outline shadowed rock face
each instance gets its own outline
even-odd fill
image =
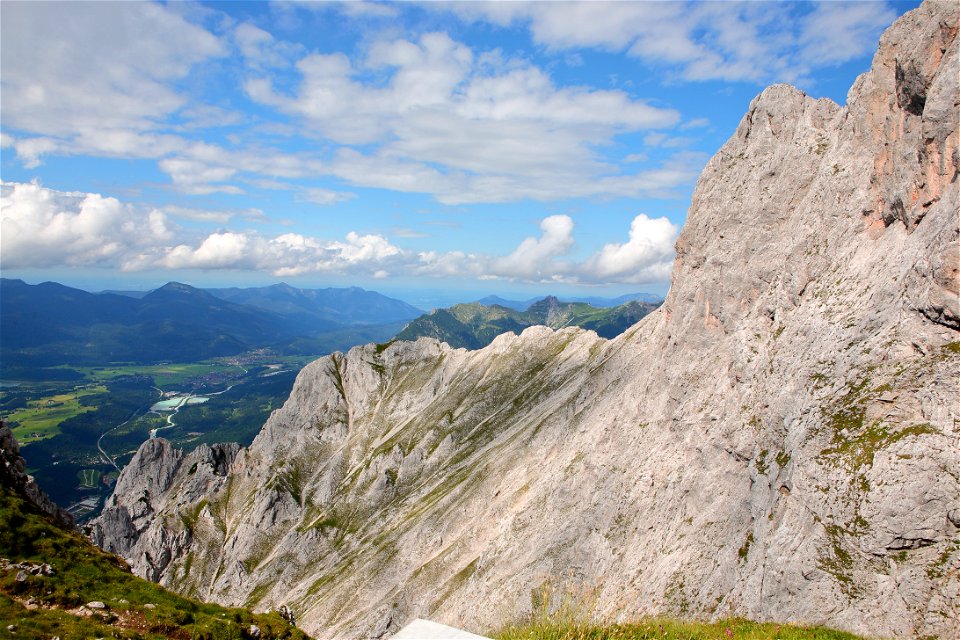
[[[576,588],[597,587],[597,613],[627,617],[640,614],[725,615],[827,624],[878,636],[955,638],[960,604],[958,529],[960,506],[960,342],[957,295],[958,218],[958,4],[927,2],[886,31],[870,72],[857,79],[845,108],[780,84],[756,97],[736,132],[703,170],[678,247],[673,284],[665,305],[612,342],[577,329],[528,328],[521,336],[504,335],[480,351],[453,350],[432,340],[361,347],[316,361],[303,370],[285,406],[273,414],[249,450],[232,451],[227,475],[216,475],[206,453],[156,455],[152,440],[125,471],[95,534],[101,544],[119,547],[136,570],[174,588],[220,602],[293,607],[304,629],[326,637],[381,637],[419,616],[481,632],[530,607],[531,591],[550,579]],[[149,509],[136,504],[149,483]]]
[[[160,581],[167,573],[172,561],[183,560],[193,542],[194,527],[201,516],[209,519],[210,513],[205,508],[209,497],[217,495],[226,486],[226,475],[241,448],[236,444],[202,445],[188,454],[173,448],[167,439],[152,438],[143,443],[126,469],[137,472],[121,473],[113,494],[106,502],[101,516],[85,527],[93,542],[105,550],[124,557],[137,557],[135,573],[152,581]]]
[[[26,474],[26,462],[20,454],[19,445],[10,428],[0,422],[0,485],[11,489],[31,502],[42,511],[53,518],[61,527],[72,528],[74,524],[73,516],[53,502],[39,487],[32,476]]]

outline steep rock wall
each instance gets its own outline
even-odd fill
[[[957,301],[958,223],[958,13],[956,3],[926,2],[886,31],[870,72],[857,79],[845,108],[780,84],[757,96],[734,135],[707,165],[698,183],[677,251],[673,284],[663,307],[609,343],[581,330],[533,328],[470,353],[428,340],[358,348],[319,360],[303,370],[285,406],[273,414],[250,449],[232,453],[228,474],[207,476],[201,492],[191,487],[190,467],[159,440],[147,443],[123,475],[94,535],[104,546],[122,551],[137,571],[178,589],[222,602],[293,607],[307,630],[328,637],[381,637],[418,615],[480,631],[530,608],[531,592],[550,580],[594,592],[598,615],[680,614],[689,616],[744,615],[752,618],[824,623],[878,636],[955,638],[960,606],[960,391],[960,312]],[[151,485],[148,510],[137,506],[145,482]]]

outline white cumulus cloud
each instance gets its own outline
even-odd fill
[[[606,244],[600,251],[581,266],[581,279],[596,281],[641,282],[663,281],[668,279],[672,268],[675,244],[679,229],[665,217],[651,219],[646,214],[640,214],[632,220],[628,242]]]
[[[159,268],[174,269],[240,269],[264,271],[280,277],[315,272],[372,274],[394,265],[419,264],[416,256],[395,246],[381,235],[350,232],[341,240],[324,240],[293,233],[270,237],[251,231],[220,230],[193,238],[183,229],[170,222],[170,215],[198,221],[224,222],[236,216],[261,218],[261,211],[222,212],[195,210],[172,207],[169,213],[157,208],[142,208],[94,193],[64,192],[46,188],[34,183],[3,183],[0,195],[1,264],[4,269],[72,265],[112,267],[130,271]]]
[[[289,43],[275,40],[271,34],[250,23],[242,23],[235,28],[233,35],[235,42],[247,64],[256,69],[287,66],[291,58],[301,52],[302,47]]]
[[[528,237],[509,255],[493,260],[489,268],[489,275],[532,280],[548,280],[559,271],[555,259],[568,253],[574,244],[573,232],[574,222],[568,215],[554,215],[541,220],[540,227],[543,234],[539,237]]]
[[[115,265],[131,252],[172,240],[176,230],[163,212],[155,210],[145,211],[98,194],[54,191],[33,183],[3,183],[0,193],[0,227],[2,231],[0,259],[4,268],[43,267],[58,265]]]
[[[395,262],[394,258],[404,259],[404,253],[382,236],[349,232],[343,241],[329,241],[290,233],[270,238],[251,232],[235,232],[227,231],[210,234],[197,245],[181,244],[155,254],[153,258],[129,265],[137,268],[160,267],[172,269],[234,269],[264,271],[278,277],[287,277],[310,273],[348,273],[373,276]]]
[[[383,278],[394,276],[449,277],[594,284],[620,282],[662,282],[669,278],[677,229],[667,218],[650,218],[642,213],[633,220],[626,243],[608,243],[594,255],[580,263],[568,257],[575,246],[574,220],[568,215],[550,215],[539,222],[540,234],[523,239],[513,250],[501,256],[460,251],[409,251],[393,243],[388,237],[375,233],[348,232],[342,239],[324,239],[291,232],[272,236],[248,230],[189,231],[170,222],[172,216],[200,223],[226,223],[236,216],[259,219],[264,214],[258,210],[226,211],[141,207],[95,193],[61,192],[33,183],[3,183],[0,193],[0,267],[5,269],[49,267],[66,265],[110,267],[130,271],[153,269],[243,270],[265,272],[281,278],[311,273],[332,273]],[[412,235],[401,230],[399,238]]]

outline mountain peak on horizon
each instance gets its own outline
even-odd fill
[[[170,281],[165,284],[153,290],[154,292],[159,291],[179,291],[186,292],[201,291],[201,289],[188,284],[177,281]]]
[[[556,295],[549,294],[539,300],[534,304],[549,305],[554,306],[560,304],[560,300]]]

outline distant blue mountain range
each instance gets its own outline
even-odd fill
[[[52,282],[33,285],[15,279],[0,279],[0,354],[5,378],[30,368],[115,362],[191,361],[240,353],[251,349],[269,347],[285,353],[320,354],[366,342],[386,340],[402,328],[405,322],[421,315],[422,311],[404,302],[360,288],[303,290],[283,284],[256,288],[200,289],[174,281],[150,292],[117,292],[91,293]]]
[[[62,365],[99,365],[111,362],[193,361],[241,353],[252,349],[271,348],[282,353],[319,355],[363,343],[384,341],[398,334],[410,321],[421,316],[423,311],[401,300],[356,287],[342,288],[302,289],[282,283],[263,287],[202,289],[173,281],[149,292],[115,291],[92,293],[53,282],[30,285],[21,280],[0,278],[0,360],[4,378],[24,376],[34,369]],[[611,298],[566,298],[563,302],[585,302],[596,307],[615,307],[631,301],[654,304],[661,302],[660,296],[640,293]],[[542,298],[520,301],[488,296],[478,302],[487,306],[497,305],[524,312]]]
[[[560,302],[573,303],[585,303],[596,307],[609,308],[619,306],[631,301],[637,301],[652,304],[658,304],[663,301],[663,297],[655,294],[647,293],[633,293],[611,298],[599,297],[572,297],[556,296]],[[528,310],[532,305],[542,300],[543,296],[531,298],[526,300],[513,300],[505,299],[495,295],[490,295],[475,301],[488,306],[497,305],[523,312]]]

